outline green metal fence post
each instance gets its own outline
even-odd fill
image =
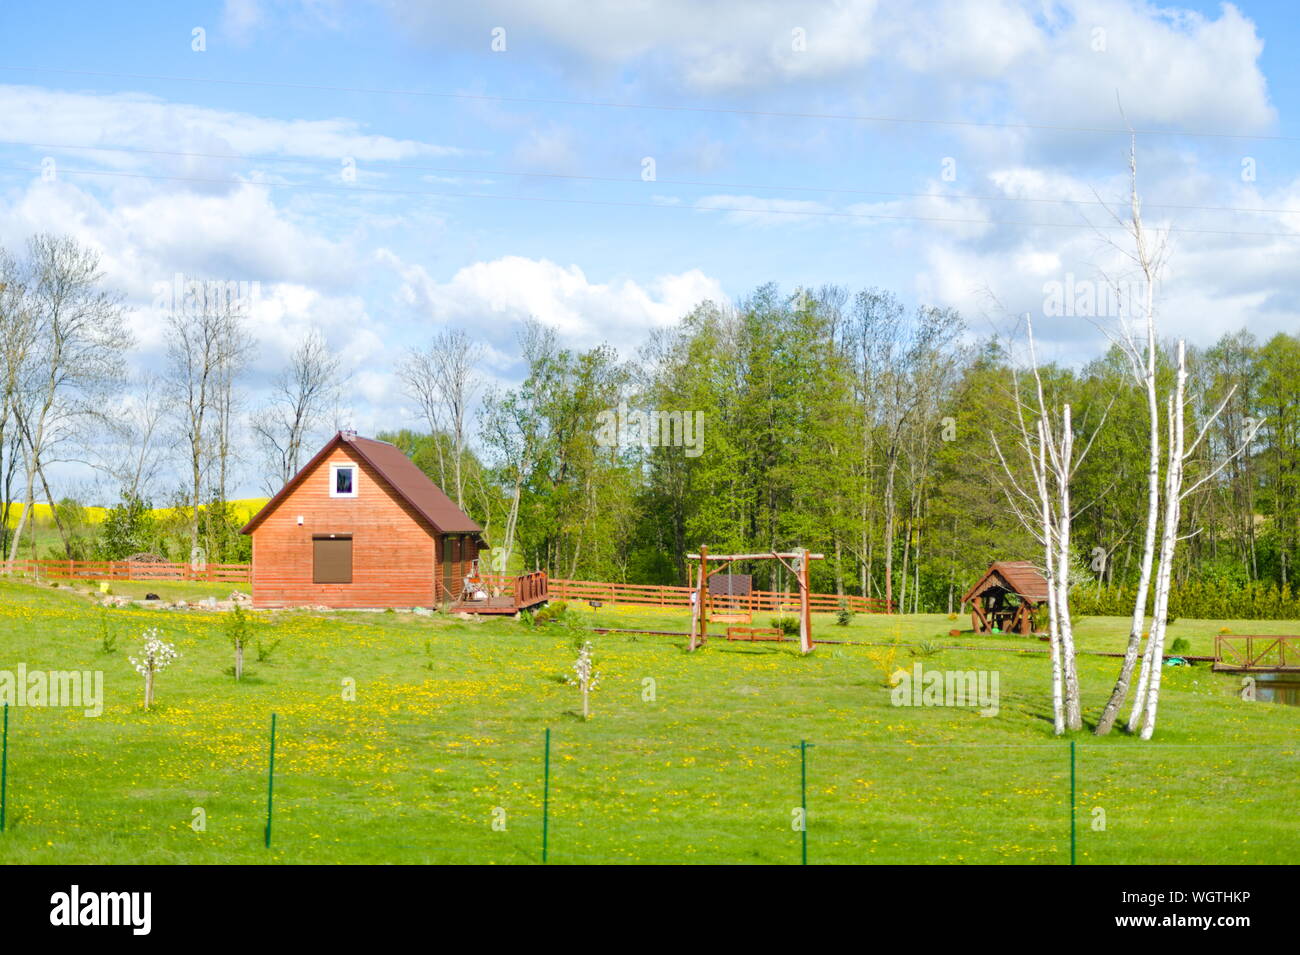
[[[272,713],[270,736],[267,805],[267,819],[265,829],[265,847],[269,848],[271,844],[272,826],[273,791],[276,726],[276,714]]]
[[[544,767],[543,821],[542,832],[542,863],[546,865],[548,857],[549,775],[551,730],[547,728],[545,732]]]
[[[807,836],[808,824],[806,791],[807,763],[806,759],[807,749],[814,744],[810,744],[805,741],[801,741],[797,748],[801,751],[801,812],[802,816],[801,823],[801,865],[807,865]]]
[[[1071,739],[1070,744],[1070,865],[1076,865],[1076,845],[1077,841],[1076,832],[1076,748],[1075,741]]]
[[[7,794],[7,753],[9,714],[9,706],[6,702],[3,706],[3,740],[0,744],[0,833],[4,833],[6,826]]]

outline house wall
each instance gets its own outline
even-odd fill
[[[314,605],[344,608],[435,606],[434,582],[441,577],[441,547],[429,525],[371,468],[342,444],[324,458],[253,532],[252,579],[253,607],[268,608]],[[353,539],[353,571],[351,584],[313,584],[313,534],[351,534]],[[358,467],[356,498],[330,497],[330,464],[351,462]]]

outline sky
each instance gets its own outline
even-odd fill
[[[347,367],[349,423],[363,433],[419,424],[392,371],[403,352],[444,326],[463,328],[486,346],[485,376],[507,386],[521,377],[516,331],[529,315],[551,325],[576,349],[608,342],[630,357],[636,345],[704,300],[735,304],[760,285],[888,287],[907,302],[959,308],[975,336],[1001,332],[1027,311],[1050,359],[1083,362],[1107,345],[1095,318],[1051,314],[1046,290],[1128,275],[1116,220],[1128,192],[1128,127],[1134,128],[1147,227],[1169,230],[1169,253],[1158,295],[1162,332],[1202,346],[1244,326],[1261,338],[1296,328],[1300,289],[1300,59],[1294,55],[1300,21],[1286,3],[1154,5],[1130,0],[871,2],[481,0],[475,4],[377,0],[229,0],[211,3],[0,3],[0,244],[16,252],[34,231],[68,232],[101,252],[107,284],[121,295],[135,338],[134,369],[158,368],[166,349],[158,286],[184,278],[258,284],[250,315],[258,347],[246,381],[255,398],[309,328],[319,328]]]

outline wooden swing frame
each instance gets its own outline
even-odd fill
[[[705,602],[709,599],[708,580],[710,573],[719,573],[735,562],[762,560],[777,560],[796,578],[799,591],[800,653],[809,654],[813,648],[811,621],[809,571],[810,561],[825,559],[823,554],[814,554],[802,548],[789,552],[709,555],[707,547],[702,545],[698,554],[687,554],[687,560],[699,561],[693,602],[689,650],[693,651],[707,642],[707,626],[709,619]],[[710,572],[710,560],[718,565]]]

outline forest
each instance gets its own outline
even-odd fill
[[[705,302],[628,353],[608,344],[576,350],[538,321],[523,322],[516,339],[523,372],[513,387],[489,385],[482,346],[461,330],[440,329],[395,366],[393,405],[416,410],[375,436],[398,444],[485,528],[498,569],[543,569],[558,577],[652,583],[684,583],[684,555],[701,544],[729,552],[809,547],[827,558],[814,564],[813,586],[820,591],[887,597],[904,612],[956,612],[963,592],[993,559],[1036,559],[1042,550],[1007,504],[1011,474],[997,449],[1012,447],[1030,386],[1021,337],[990,337],[950,308],[906,305],[898,291],[836,287],[786,290],[766,284],[733,304]],[[114,559],[145,551],[181,560],[198,547],[212,560],[247,560],[230,490],[242,481],[273,494],[340,425],[339,394],[347,370],[320,335],[307,336],[268,389],[253,390],[246,374],[255,338],[235,292],[220,283],[194,283],[164,318],[170,333],[165,368],[145,376],[128,373],[133,347],[121,303],[105,288],[96,254],[65,237],[37,236],[21,254],[0,253],[3,402],[0,415],[0,542],[9,558],[37,547],[36,518],[24,502],[47,502],[53,527],[38,556]],[[1300,541],[1300,338],[1281,333],[1263,342],[1243,329],[1188,353],[1187,424],[1208,429],[1187,466],[1189,481],[1230,457],[1225,467],[1186,498],[1181,514],[1169,612],[1189,616],[1300,616],[1293,577]],[[1119,347],[1074,364],[1038,367],[1052,402],[1072,405],[1076,430],[1094,443],[1075,476],[1071,580],[1076,613],[1129,613],[1139,572],[1146,504],[1148,416],[1141,385]],[[89,463],[97,479],[59,487],[59,463]],[[1161,390],[1174,375],[1173,344],[1159,348]],[[102,522],[85,519],[88,503],[109,508]]]

